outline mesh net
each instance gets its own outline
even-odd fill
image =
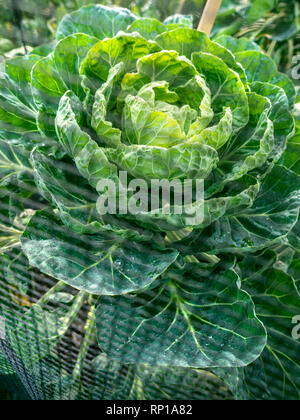
[[[192,375],[190,370],[181,368],[174,370],[165,369],[151,370],[144,366],[127,365],[110,361],[101,351],[96,343],[95,332],[92,315],[89,311],[90,306],[86,295],[67,286],[60,293],[61,284],[54,279],[44,276],[33,269],[30,274],[34,280],[33,290],[25,298],[19,291],[23,272],[28,270],[28,266],[17,263],[20,252],[13,250],[14,261],[9,267],[10,273],[14,271],[15,276],[1,277],[0,283],[1,297],[0,383],[2,399],[31,399],[35,400],[64,399],[95,399],[99,400],[118,399],[230,399],[231,395],[222,382],[216,376],[204,371],[194,371]]]
[[[292,318],[299,315],[299,263],[295,264],[293,277],[288,278],[288,265],[293,256],[284,252],[272,262],[272,253],[267,250],[242,265],[242,255],[220,258],[203,253],[198,259],[186,253],[184,241],[171,252],[166,247],[191,233],[188,229],[162,236],[166,248],[153,247],[147,231],[131,220],[108,217],[104,224],[117,227],[119,238],[126,229],[136,236],[142,232],[143,240],[138,243],[126,237],[116,244],[114,239],[106,239],[105,233],[92,231],[95,225],[99,227],[99,214],[95,219],[93,212],[98,195],[76,168],[73,161],[43,137],[44,153],[37,158],[39,151],[26,150],[26,144],[16,144],[14,134],[6,131],[3,135],[1,126],[0,177],[0,400],[193,400],[270,399],[274,396],[280,399],[300,399],[299,343],[291,338]],[[53,39],[56,28],[54,17],[93,1],[24,1],[23,22],[20,27],[18,10],[13,11],[6,2],[0,0],[0,34],[8,43],[0,42],[0,53],[13,49],[13,56],[30,52],[30,48]],[[258,270],[258,284],[267,289],[245,293],[241,290],[239,275],[232,268],[234,258],[238,273],[248,265],[266,265],[268,272]],[[177,367],[181,365],[193,366],[195,351],[206,357],[208,353],[216,357],[223,370],[215,369],[211,359],[204,361],[211,369]],[[265,331],[259,319],[265,316],[269,339],[275,350],[267,348],[255,362],[259,347],[263,351]],[[185,277],[184,261],[189,268],[196,259],[201,274],[198,279],[191,269]],[[31,93],[26,79],[18,90],[22,99]],[[223,262],[229,275],[215,274]],[[178,290],[175,305],[171,287],[175,284]],[[24,243],[28,249],[34,246],[34,252],[24,253]],[[200,309],[206,312],[207,318],[199,318]],[[139,287],[129,289],[134,278]],[[283,268],[280,277],[274,267]],[[189,312],[181,308],[184,299]],[[30,163],[36,158],[35,172]],[[253,308],[262,311],[257,318]],[[299,228],[293,241],[298,243]],[[105,291],[99,304],[100,289]],[[179,340],[188,336],[182,347]],[[114,282],[122,289],[122,293],[111,293],[119,290]],[[40,119],[39,124],[47,126],[47,122]],[[244,370],[233,367],[248,365]],[[171,2],[162,1],[161,8]],[[133,274],[126,279],[123,273]],[[60,159],[52,159],[56,152]],[[147,275],[154,281],[147,283]],[[50,241],[53,237],[58,248]],[[115,278],[114,271],[122,274]],[[104,261],[102,268],[94,271]],[[171,260],[173,251],[177,256]]]

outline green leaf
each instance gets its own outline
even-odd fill
[[[16,296],[16,300],[18,300],[18,304],[22,306],[31,305],[28,299],[26,296],[30,290],[34,279],[34,275],[30,269],[27,257],[25,256],[20,247],[15,247],[3,254],[1,259],[3,274],[5,280],[10,286],[11,293]]]
[[[62,39],[72,34],[81,33],[97,37],[98,39],[111,38],[116,35],[120,31],[125,30],[129,25],[137,19],[135,15],[126,9],[116,7],[112,8],[98,4],[83,7],[80,9],[65,16],[58,26],[56,37],[58,39]]]
[[[268,400],[300,400],[300,369],[299,362],[300,342],[292,336],[294,327],[293,318],[300,315],[300,303],[299,294],[291,277],[283,272],[275,269],[271,265],[274,260],[270,252],[267,251],[260,256],[247,257],[240,265],[242,273],[242,288],[250,294],[255,304],[257,315],[264,324],[267,330],[268,336],[267,346],[260,358],[269,395]],[[251,398],[261,399],[261,387],[257,386],[256,378],[251,375],[251,367],[243,369],[246,385],[250,384]]]
[[[50,125],[54,124],[54,120],[58,107],[60,99],[66,91],[71,90],[82,99],[84,98],[84,92],[81,86],[81,79],[79,73],[80,64],[85,57],[87,53],[97,41],[97,39],[88,35],[82,34],[74,34],[58,42],[53,52],[48,56],[40,60],[34,67],[32,71],[32,89],[35,102],[40,112],[50,116]]]
[[[136,63],[138,59],[147,55],[159,49],[153,41],[148,41],[139,35],[137,34],[129,34],[121,33],[113,38],[107,38],[97,43],[88,53],[83,61],[80,72],[88,78],[89,85],[92,84],[98,88],[103,82],[107,80],[110,69],[119,63],[123,62],[123,73],[130,72],[136,69]]]
[[[201,53],[192,53],[192,61],[199,73],[203,74],[211,91],[212,99],[212,107],[215,113],[215,119],[223,113],[223,107],[230,107],[233,115],[233,124],[234,130],[238,130],[246,125],[249,119],[249,112],[248,101],[245,89],[245,87],[237,74],[232,70],[219,58],[211,54],[201,52]]]
[[[14,134],[17,139],[26,133],[33,135],[37,132],[36,119],[36,110],[32,98],[30,85],[31,77],[31,70],[40,57],[32,55],[33,56],[18,57],[5,61],[5,72],[0,74],[0,128],[6,136],[7,131]]]
[[[185,269],[168,272],[162,284],[153,289],[149,289],[137,295],[130,295],[99,298],[96,313],[96,320],[99,346],[115,360],[130,363],[146,364],[153,366],[175,366],[190,367],[243,366],[249,364],[259,356],[265,345],[266,337],[264,328],[255,316],[253,304],[249,296],[238,288],[237,283],[239,279],[234,271],[218,267],[212,272],[201,268],[195,264]],[[115,329],[109,328],[113,321]]]
[[[96,207],[98,195],[87,183],[80,175],[72,163],[65,161],[57,161],[48,157],[38,149],[32,152],[31,159],[35,173],[35,180],[41,194],[47,200],[54,205],[60,216],[63,223],[72,230],[80,234],[88,234],[99,233],[103,231],[112,232],[122,237],[139,241],[147,240],[152,238],[153,234],[139,228],[133,224],[127,223],[109,215],[100,217]]]
[[[261,52],[257,51],[244,51],[235,54],[237,60],[245,69],[248,80],[250,83],[254,82],[269,83],[273,84],[283,89],[288,97],[290,107],[291,109],[294,105],[296,94],[294,86],[291,80],[284,74],[278,72],[275,62],[269,57]]]
[[[99,181],[103,179],[112,179],[118,182],[117,168],[108,162],[104,152],[90,136],[89,134],[81,129],[83,119],[82,114],[82,106],[80,101],[72,92],[68,91],[62,98],[60,102],[55,123],[58,137],[66,152],[74,159],[78,170],[83,177],[87,179],[90,184],[96,189]]]
[[[178,14],[180,13],[169,16],[165,19],[163,23],[169,27],[169,29],[172,29],[173,28],[172,24],[175,27],[179,27],[177,26],[191,28],[193,27],[193,17],[192,15],[188,15]]]
[[[234,54],[241,52],[248,51],[262,51],[259,45],[252,41],[247,38],[235,38],[231,36],[227,35],[222,35],[215,38],[214,37],[214,41],[219,44],[231,51]]]
[[[257,21],[262,18],[276,6],[278,2],[278,0],[252,0],[252,5],[249,10],[247,14],[247,24],[251,24]]]
[[[232,396],[223,382],[218,377],[207,371],[188,368],[173,367],[137,366],[136,375],[140,384],[140,395],[146,400],[231,400]]]
[[[187,28],[180,28],[165,32],[155,38],[155,40],[162,49],[167,50],[174,50],[190,59],[191,59],[193,53],[198,52],[202,52],[212,54],[223,60],[228,66],[230,68],[238,73],[242,81],[246,84],[246,78],[245,73],[240,64],[237,63],[233,55],[229,49],[225,48],[217,43],[210,40],[206,34],[196,30]]]
[[[32,176],[33,172],[32,168],[29,161],[29,154],[27,150],[21,145],[16,145],[10,144],[6,141],[0,137],[0,186],[6,186],[7,184],[12,182],[17,184],[19,179],[20,181],[23,174]]]
[[[281,157],[286,147],[286,143],[289,138],[294,134],[294,120],[289,110],[289,106],[287,97],[282,89],[268,83],[256,82],[250,84],[252,90],[258,94],[264,96],[270,100],[272,105],[272,109],[269,117],[272,122],[274,126],[275,146],[271,156],[276,161]]]
[[[211,107],[212,98],[210,90],[205,81],[200,75],[196,75],[192,78],[185,84],[176,88],[175,91],[179,97],[181,104],[188,104],[192,108],[200,112],[200,117],[198,117],[194,123],[192,123],[190,128],[194,135],[199,134],[210,124],[214,117],[214,113]]]
[[[287,147],[282,157],[281,164],[300,175],[300,124],[296,122],[296,130],[295,135],[291,138],[289,140],[287,144]]]
[[[196,75],[196,71],[193,65],[187,58],[179,56],[178,52],[172,51],[162,51],[160,52],[154,53],[138,60],[137,65],[138,73],[142,76],[148,79],[147,82],[160,81],[165,81],[169,83],[171,89],[178,86],[183,85],[193,77]]]
[[[156,19],[152,18],[142,17],[133,22],[127,29],[128,32],[137,32],[141,34],[145,39],[150,40],[154,40],[156,36],[166,31],[167,27]]]
[[[218,159],[218,154],[210,145],[196,143],[185,143],[174,146],[167,149],[162,147],[143,145],[133,145],[129,146],[123,145],[115,149],[105,149],[104,151],[109,160],[115,163],[117,166],[126,171],[136,178],[141,178],[151,181],[151,179],[182,179],[186,178],[193,179],[205,179],[217,165]],[[147,160],[144,159],[147,155]]]
[[[220,120],[218,124],[205,129],[198,134],[193,125],[191,126],[187,136],[193,136],[187,141],[191,144],[196,143],[205,144],[210,146],[217,150],[223,147],[227,143],[230,138],[232,134],[232,117],[231,108],[224,109],[224,116]]]
[[[113,295],[126,293],[144,288],[153,282],[176,260],[178,253],[173,250],[160,250],[152,249],[150,245],[126,241],[115,235],[104,234],[84,235],[74,233],[64,226],[57,217],[47,211],[39,211],[30,221],[21,239],[23,249],[29,260],[31,265],[48,275],[63,281],[76,288],[97,295]]]
[[[299,253],[300,253],[300,220],[299,218],[297,222],[290,233],[287,238],[289,246],[290,246],[294,249]]]
[[[254,93],[248,94],[249,101],[250,119],[249,124],[234,137],[231,140],[221,152],[220,162],[216,171],[211,185],[206,187],[206,196],[209,197],[217,192],[222,191],[226,184],[241,178],[254,169],[261,168],[268,160],[274,148],[274,126],[270,119],[271,107],[270,102],[265,98]]]
[[[244,210],[230,213],[225,217],[223,217],[196,236],[197,240],[193,239],[193,250],[197,252],[205,252],[214,253],[231,252],[240,253],[258,250],[282,239],[289,233],[297,221],[299,208],[300,197],[299,193],[300,189],[300,177],[283,167],[279,166],[275,166],[271,172],[267,175],[262,184],[260,191],[252,206]]]
[[[107,101],[103,92],[103,88],[99,88],[96,93],[92,111],[91,125],[97,134],[100,140],[105,143],[109,146],[114,147],[121,143],[121,130],[117,128],[114,128],[111,122],[106,120],[107,108]]]

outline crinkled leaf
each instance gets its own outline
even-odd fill
[[[89,134],[81,129],[82,121],[82,106],[78,98],[71,92],[66,92],[60,102],[56,120],[56,129],[59,140],[66,151],[75,161],[77,168],[82,176],[87,179],[90,184],[96,189],[99,181],[103,179],[113,179],[117,181],[117,168],[108,162],[104,152],[90,136]]]
[[[249,112],[248,101],[245,89],[245,87],[237,74],[232,70],[219,58],[211,54],[201,52],[201,53],[192,53],[192,60],[197,70],[202,74],[203,74],[211,91],[212,99],[212,107],[215,113],[215,119],[223,113],[223,107],[231,107],[233,118],[233,126],[235,130],[239,130],[247,124],[249,117]]]
[[[128,171],[134,177],[148,180],[155,179],[166,179],[170,180],[187,178],[192,179],[205,179],[211,172],[215,168],[218,161],[218,154],[210,145],[194,143],[184,143],[167,149],[162,147],[142,145],[133,145],[129,146],[123,145],[115,149],[105,149],[105,154],[108,159],[124,170]],[[145,156],[147,156],[147,160],[145,162]]]
[[[272,152],[275,144],[274,139],[274,128],[273,123],[270,119],[271,107],[270,103],[266,98],[251,92],[248,96],[249,100],[250,120],[248,125],[235,136],[231,140],[221,152],[220,162],[212,180],[211,185],[207,185],[206,190],[206,196],[209,197],[215,193],[221,191],[227,183],[241,178],[254,169],[260,168],[266,163]]]
[[[169,82],[171,88],[173,88],[184,84],[196,74],[196,70],[190,61],[184,57],[179,55],[176,51],[163,51],[149,55],[138,60],[137,65],[138,73],[148,79],[148,81],[164,81]]]
[[[206,34],[193,29],[183,28],[180,28],[165,32],[155,38],[155,40],[160,47],[166,50],[174,50],[190,59],[194,52],[203,52],[215,55],[224,61],[228,66],[239,74],[242,81],[246,84],[246,78],[245,73],[241,65],[236,62],[234,57],[230,50],[215,42],[211,41]]]
[[[35,180],[41,194],[51,203],[55,206],[64,224],[77,233],[86,234],[98,233],[102,231],[110,231],[125,238],[131,238],[139,241],[149,239],[153,236],[151,233],[141,229],[132,224],[122,222],[112,216],[108,215],[100,217],[96,207],[98,195],[79,174],[75,167],[68,162],[59,162],[53,159],[49,158],[39,150],[35,150],[32,154],[31,158],[35,172]]]
[[[123,72],[129,72],[136,69],[136,63],[138,59],[159,49],[153,41],[148,41],[137,34],[129,34],[121,33],[113,38],[107,38],[97,43],[88,53],[82,64],[81,71],[88,79],[88,83],[96,86],[107,80],[109,70],[117,64],[123,62]]]
[[[275,143],[273,151],[271,155],[275,161],[279,159],[286,147],[286,142],[289,137],[294,133],[294,120],[289,110],[288,100],[283,90],[277,86],[272,85],[268,83],[256,82],[250,84],[252,90],[258,94],[267,98],[271,101],[272,107],[271,112],[269,118],[273,122],[274,128]]]
[[[300,177],[283,167],[279,166],[275,166],[273,170],[267,175],[263,182],[259,193],[252,206],[246,209],[235,213],[234,211],[225,217],[221,218],[199,234],[196,235],[197,240],[193,242],[193,246],[194,252],[209,252],[213,253],[254,251],[262,248],[285,237],[293,227],[297,221],[300,201]]]
[[[84,92],[81,86],[81,81],[79,73],[79,68],[82,61],[85,57],[87,53],[97,41],[97,39],[88,35],[82,34],[75,34],[69,36],[57,43],[53,53],[46,57],[41,59],[34,67],[32,73],[32,89],[35,102],[40,112],[50,116],[50,120],[49,125],[51,125],[51,119],[55,117],[60,99],[66,91],[71,90],[82,99],[84,96]]]
[[[236,53],[236,57],[237,61],[241,63],[245,70],[249,82],[261,82],[270,83],[282,88],[285,92],[288,98],[290,107],[293,107],[296,95],[295,89],[293,84],[291,80],[284,74],[278,72],[276,65],[272,59],[266,55],[261,52],[257,51],[244,51],[242,52]]]

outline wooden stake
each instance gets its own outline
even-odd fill
[[[206,33],[209,36],[213,27],[218,12],[222,2],[222,0],[207,0],[207,2],[197,29],[202,32]]]

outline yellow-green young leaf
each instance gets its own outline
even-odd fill
[[[196,70],[192,63],[186,58],[173,51],[162,51],[149,55],[138,60],[137,65],[138,74],[139,73],[150,81],[165,81],[169,82],[171,89],[184,84],[196,74]]]
[[[205,129],[199,134],[194,134],[194,130],[192,125],[188,133],[188,137],[190,137],[188,141],[189,143],[193,143],[206,144],[212,147],[217,150],[224,146],[230,138],[232,134],[232,114],[230,108],[226,108],[223,116],[218,124],[214,126]]]
[[[210,89],[212,98],[212,107],[215,113],[215,118],[220,116],[223,112],[223,107],[230,107],[232,112],[233,120],[233,126],[234,130],[238,130],[245,126],[249,119],[249,107],[245,87],[237,73],[232,70],[219,58],[211,54],[201,52],[201,53],[192,53],[192,61],[196,68],[205,78],[206,82]]]
[[[164,32],[156,37],[155,40],[162,49],[167,50],[175,50],[181,55],[185,56],[190,59],[191,59],[193,52],[203,52],[212,54],[223,60],[228,66],[230,68],[238,73],[243,83],[247,83],[245,72],[241,65],[237,63],[230,49],[225,48],[217,43],[210,40],[210,39],[206,34],[194,29],[188,28],[178,28],[173,30]]]
[[[121,33],[113,38],[108,38],[98,42],[87,54],[81,66],[81,74],[85,75],[89,80],[89,83],[92,83],[96,86],[107,80],[109,70],[121,61],[123,64],[124,73],[132,71],[136,69],[136,64],[138,59],[152,52],[158,51],[159,47],[152,41],[148,41],[137,34],[129,34]]]
[[[146,39],[150,40],[154,40],[156,36],[166,31],[167,27],[156,19],[152,18],[142,17],[133,22],[127,29],[128,32],[137,32],[140,34]]]
[[[155,105],[151,107],[151,104],[139,96],[132,96],[128,95],[126,99],[123,114],[123,118],[126,136],[129,143],[133,144],[155,146],[166,148],[171,147],[185,140],[185,136],[178,122],[174,119],[171,113],[159,111]]]
[[[80,100],[69,90],[62,98],[59,107],[55,123],[58,137],[65,150],[74,160],[77,168],[83,177],[87,179],[90,184],[95,188],[101,179],[114,179],[117,183],[117,168],[113,165],[109,163],[101,147],[84,131],[81,128],[83,117]]]
[[[218,153],[211,147],[204,144],[183,143],[166,149],[162,147],[145,145],[133,145],[129,146],[123,145],[115,149],[105,149],[104,154],[119,167],[127,171],[133,176],[151,181],[151,179],[182,179],[186,178],[191,179],[205,179],[217,165],[218,159]]]

